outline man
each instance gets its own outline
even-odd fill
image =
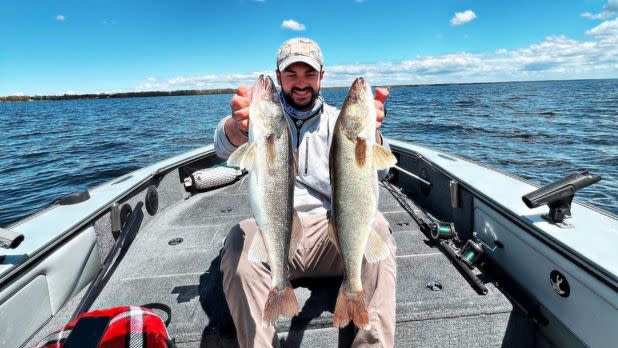
[[[296,38],[287,41],[281,46],[277,58],[277,81],[281,88],[280,97],[292,135],[293,146],[298,150],[298,171],[294,195],[294,205],[302,221],[303,236],[289,266],[291,279],[313,277],[341,276],[344,270],[343,263],[337,250],[327,239],[327,212],[330,208],[329,152],[334,125],[340,110],[325,104],[319,91],[324,74],[322,54],[317,44],[310,39]],[[258,347],[279,346],[275,328],[271,326],[263,326],[261,321],[263,309],[269,290],[270,272],[269,265],[250,262],[247,255],[250,244],[258,229],[254,219],[246,219],[231,230],[225,241],[220,268],[223,274],[223,286],[227,302],[237,330],[238,341],[241,347]],[[359,330],[352,345],[361,346],[392,347],[394,343],[395,317],[396,247],[387,222],[378,211],[374,228],[386,241],[391,253],[388,259],[371,265],[363,261],[363,287],[368,305],[371,330]],[[220,157],[226,158],[239,146],[248,141],[247,133],[250,120],[249,109],[252,94],[248,87],[240,86],[231,101],[232,115],[221,120],[215,132],[215,150]],[[384,117],[384,102],[388,95],[388,90],[377,88],[375,105],[377,110],[377,141],[381,142],[382,138],[378,130]]]

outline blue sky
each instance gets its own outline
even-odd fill
[[[276,50],[284,40],[298,35],[315,39],[323,50],[326,74],[324,85],[347,85],[355,76],[365,76],[374,84],[434,83],[618,77],[618,0],[552,1],[548,0],[508,2],[498,1],[436,1],[432,2],[359,0],[303,1],[264,0],[200,1],[130,1],[4,0],[0,8],[0,95],[84,93],[233,87],[241,83],[251,83],[259,73],[273,73]]]

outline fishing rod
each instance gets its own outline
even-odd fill
[[[391,167],[413,178],[418,180],[422,183],[429,186],[430,187],[432,186],[431,182],[428,181],[406,170],[396,165],[394,165]]]
[[[459,255],[450,240],[460,241],[458,237],[453,224],[440,221],[427,212],[425,212],[408,199],[406,199],[404,194],[398,191],[388,180],[381,181],[384,186],[420,226],[422,232],[429,233],[430,237],[447,256],[476,292],[481,295],[485,295],[489,292],[485,285],[472,270],[479,261],[483,250],[473,241],[468,241],[460,251],[461,255]]]

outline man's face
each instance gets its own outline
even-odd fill
[[[297,109],[302,110],[311,108],[319,93],[320,85],[324,72],[322,71],[318,72],[307,64],[300,62],[288,66],[283,72],[277,71],[277,79],[288,104]]]

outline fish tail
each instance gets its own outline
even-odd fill
[[[353,321],[356,326],[365,330],[369,330],[370,328],[368,311],[363,291],[355,292],[346,292],[343,287],[340,290],[336,303],[333,319],[333,323],[335,327],[343,328],[348,325],[350,321]]]
[[[280,315],[291,317],[299,313],[299,308],[298,302],[295,294],[289,282],[283,290],[278,290],[276,287],[270,290],[264,309],[263,318],[263,324],[267,326],[272,325],[273,326]]]

